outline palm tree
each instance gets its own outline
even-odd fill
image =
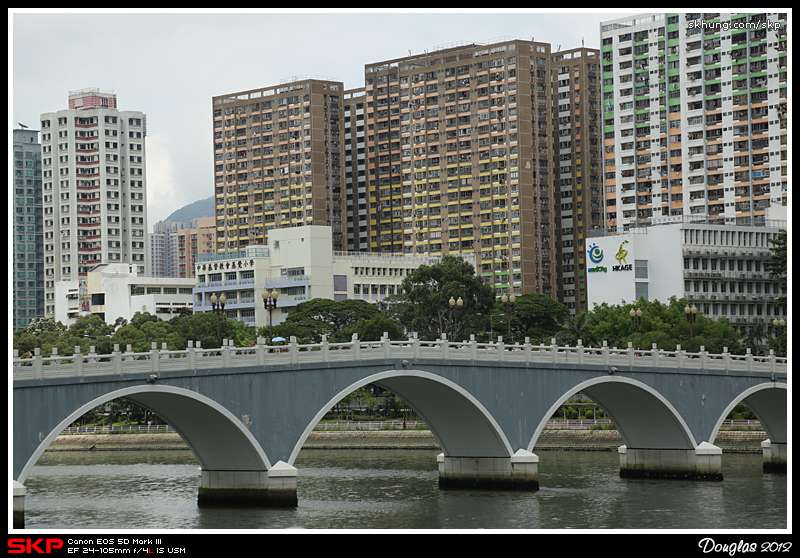
[[[568,317],[565,321],[564,330],[556,336],[557,342],[561,344],[576,345],[578,340],[583,340],[583,346],[596,345],[597,343],[591,331],[593,324],[591,316],[587,312],[583,311],[576,315]]]

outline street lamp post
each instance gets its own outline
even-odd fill
[[[504,294],[501,299],[503,304],[504,309],[507,316],[508,324],[508,341],[511,342],[511,329],[510,325],[511,315],[513,312],[516,299],[515,295],[512,293],[510,297]]]
[[[218,299],[215,293],[213,293],[210,299],[212,307],[212,311],[217,315],[217,335],[218,345],[221,345],[220,330],[220,315],[224,310],[225,304],[227,299],[223,293]]]
[[[637,308],[638,309],[631,309],[629,313],[631,317],[632,323],[634,325],[636,333],[635,339],[636,341],[636,346],[637,350],[639,349],[638,336],[639,325],[641,321],[642,314],[642,310]]]
[[[697,309],[695,305],[690,308],[687,304],[684,310],[687,320],[690,326],[691,352],[694,352],[693,343],[693,324],[695,323],[697,314]]]
[[[269,313],[269,328],[270,344],[272,341],[272,316],[273,310],[275,310],[277,306],[278,291],[274,288],[271,293],[264,289],[261,295],[264,303],[264,307]]]
[[[453,341],[458,341],[458,316],[462,308],[463,304],[462,298],[460,296],[456,302],[452,296],[449,301],[450,311],[451,317],[451,321],[454,325],[453,330]]]

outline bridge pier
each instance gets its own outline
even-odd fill
[[[787,472],[787,443],[772,442],[768,439],[761,442],[763,458],[763,472]]]
[[[721,449],[704,441],[696,449],[663,449],[629,448],[624,445],[618,448],[620,459],[620,478],[661,478],[707,480],[719,481],[723,480],[721,469]]]
[[[297,469],[283,462],[279,462],[267,471],[208,471],[198,467],[198,506],[292,507],[297,507]]]
[[[24,514],[24,502],[27,488],[16,480],[12,480],[12,484],[13,500],[12,504],[13,514],[13,520],[12,527],[16,529],[21,529],[25,527]]]
[[[519,449],[512,457],[450,457],[440,453],[437,457],[439,468],[439,486],[443,488],[480,489],[529,490],[535,491],[539,489],[538,465],[538,455]]]

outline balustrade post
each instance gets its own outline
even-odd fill
[[[602,353],[603,364],[605,365],[609,365],[610,361],[610,354],[608,344],[606,340],[604,340],[602,344],[601,355]]]
[[[653,359],[654,365],[657,369],[659,366],[659,351],[656,343],[652,343]]]
[[[748,371],[753,371],[754,363],[753,356],[749,347],[746,351],[746,355],[745,360],[747,364],[747,367]]]
[[[118,375],[122,375],[122,359],[120,351],[119,344],[114,344],[112,358],[114,366],[114,373]]]
[[[627,350],[629,366],[633,366],[634,364],[634,353],[632,345],[632,342],[628,342],[628,346]]]
[[[447,341],[447,334],[442,332],[441,338],[439,342],[442,353],[442,359],[446,359],[450,356],[448,351],[449,347]]]
[[[384,358],[389,359],[391,358],[391,346],[389,337],[387,332],[383,333],[382,341],[384,349]]]
[[[151,352],[150,350],[151,358],[151,372],[155,373],[159,372],[160,368],[160,354],[157,348],[157,343],[152,341],[151,346]]]
[[[83,376],[83,357],[80,346],[75,346],[74,350],[73,359],[74,367],[76,376]]]
[[[505,350],[502,336],[498,336],[498,340],[496,346],[497,346],[498,358],[499,361],[504,361],[505,359]]]
[[[555,338],[551,338],[551,344],[550,348],[552,360],[553,364],[557,363],[558,347],[556,343],[556,339]]]
[[[353,333],[351,342],[353,353],[354,360],[359,361],[360,359],[360,343],[357,333]]]
[[[722,355],[723,359],[723,365],[725,370],[728,371],[730,366],[730,355],[728,352],[728,347],[724,347]]]
[[[296,364],[298,361],[298,347],[297,340],[296,336],[290,336],[289,350],[290,356],[290,360],[291,364]]]
[[[578,363],[580,364],[584,364],[584,348],[582,343],[582,339],[577,340],[577,347],[576,347],[578,355]]]
[[[775,373],[776,371],[777,362],[777,358],[774,349],[770,349],[769,358],[769,364],[770,372]]]
[[[475,336],[476,335],[472,334],[470,336],[470,350],[471,360],[477,360],[477,345],[476,341]]]
[[[683,368],[683,353],[684,353],[681,349],[681,345],[677,343],[676,348],[676,355],[677,367],[679,368]]]
[[[704,346],[700,346],[700,365],[701,369],[705,369],[707,365],[707,351],[705,351],[705,347]]]
[[[37,379],[43,379],[43,365],[42,358],[40,354],[40,348],[34,348],[33,366],[34,378]]]
[[[532,354],[532,348],[530,343],[530,339],[529,337],[525,337],[524,351],[525,353],[525,361],[526,363],[530,363]]]
[[[329,344],[327,338],[327,334],[322,334],[321,350],[322,354],[323,362],[329,362]]]
[[[194,344],[192,340],[187,340],[187,360],[190,370],[196,370],[196,353],[194,348]]]
[[[413,332],[412,342],[413,352],[414,359],[419,359],[420,355],[420,347],[419,343],[418,334],[417,332]]]

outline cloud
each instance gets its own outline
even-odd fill
[[[176,179],[176,169],[174,157],[170,150],[170,142],[168,137],[162,134],[148,135],[146,141],[146,162],[148,229],[152,229],[153,225],[159,221],[166,219],[173,211],[194,200],[187,199],[187,193],[180,188]],[[188,197],[193,196],[190,191]]]

